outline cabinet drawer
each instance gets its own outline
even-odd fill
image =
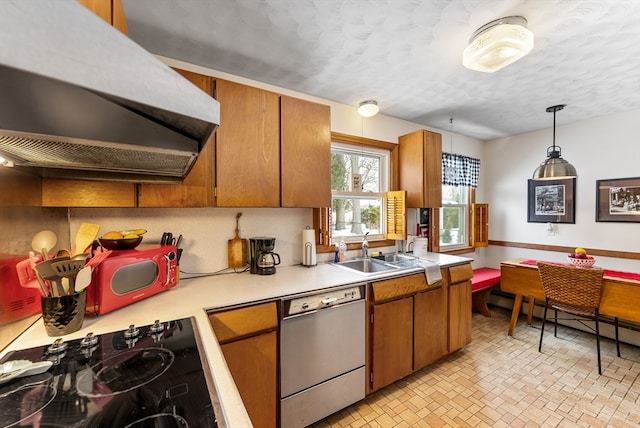
[[[470,280],[473,276],[472,264],[466,264],[457,266],[453,266],[448,269],[449,273],[449,284],[453,284],[464,281]]]
[[[218,340],[221,344],[242,338],[251,336],[261,332],[277,329],[278,323],[276,302],[272,302],[249,307],[226,310],[210,313],[209,318],[214,331]]]
[[[424,272],[412,275],[380,281],[372,283],[372,301],[377,304],[397,299],[406,296],[415,294],[428,288],[428,286]]]

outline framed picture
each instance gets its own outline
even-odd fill
[[[598,180],[596,182],[596,222],[640,222],[640,176],[633,178],[629,178]]]
[[[548,180],[528,180],[528,222],[553,223],[575,223],[575,178],[568,179]]]

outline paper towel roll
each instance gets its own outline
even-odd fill
[[[317,264],[316,257],[315,232],[315,230],[307,228],[302,231],[302,264],[306,266],[314,266]]]

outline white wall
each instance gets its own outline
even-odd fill
[[[640,110],[595,118],[556,128],[556,144],[562,147],[562,156],[577,168],[575,224],[554,224],[555,236],[547,236],[545,223],[527,223],[527,182],[536,167],[545,159],[547,147],[553,144],[552,128],[487,142],[484,151],[487,168],[483,168],[486,178],[487,200],[490,205],[490,239],[494,240],[549,245],[636,252],[640,251],[640,223],[595,222],[596,205],[596,180],[617,178],[640,177]],[[487,252],[486,264],[497,267],[501,260],[517,257],[538,258],[564,262],[566,254],[500,247],[491,247]],[[640,261],[599,257],[598,264],[605,267],[640,272]]]

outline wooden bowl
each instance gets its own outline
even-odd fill
[[[142,241],[143,237],[139,236],[135,238],[110,239],[98,238],[100,245],[109,250],[128,250],[136,248]]]

